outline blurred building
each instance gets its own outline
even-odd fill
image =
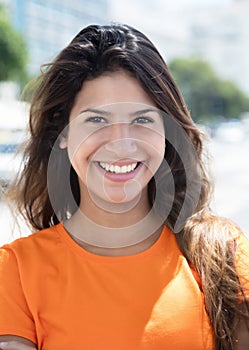
[[[234,81],[245,92],[249,95],[249,23],[248,19],[249,9],[249,0],[235,0],[223,6],[218,6],[214,5],[207,8],[199,8],[195,11],[186,11],[185,13],[189,19],[189,41],[190,53],[194,53],[199,55],[207,60],[215,67],[216,71],[226,78]]]
[[[30,52],[30,62],[29,69],[32,74],[38,73],[41,64],[48,62],[66,45],[81,28],[90,23],[105,23],[111,21],[128,23],[140,29],[152,39],[167,62],[176,57],[198,56],[211,63],[217,72],[225,78],[233,80],[242,90],[249,94],[249,23],[248,19],[249,7],[249,0],[222,0],[218,1],[212,0],[180,0],[174,1],[156,0],[76,0],[0,0],[6,3],[9,9],[13,23],[17,29],[25,35]]]
[[[141,30],[150,37],[166,60],[168,62],[176,57],[186,57],[197,56],[209,62],[220,75],[227,79],[233,80],[243,91],[249,94],[249,23],[248,19],[249,9],[249,0],[222,0],[218,1],[210,0],[178,0],[173,2],[161,0],[122,0],[118,1],[114,0],[109,0],[111,7],[111,18],[123,22],[130,24]]]
[[[43,0],[0,0],[2,2],[6,4],[9,10],[13,24],[25,37],[28,45],[30,58],[29,70],[31,74],[35,74],[39,71],[41,64],[46,63],[53,59],[58,52],[70,42],[80,29],[89,24],[106,22],[109,13],[108,8],[108,0]]]

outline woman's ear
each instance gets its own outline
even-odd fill
[[[60,149],[64,149],[67,148],[67,137],[61,135],[60,137],[59,144]]]

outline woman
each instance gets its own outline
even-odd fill
[[[209,210],[211,187],[204,167],[202,137],[192,120],[182,97],[162,58],[152,43],[140,31],[125,25],[98,26],[92,25],[82,30],[47,68],[33,97],[30,114],[30,127],[31,137],[25,151],[25,167],[10,192],[23,216],[37,232],[27,238],[18,240],[1,248],[0,325],[0,349],[66,349],[71,348],[94,349],[245,349],[249,343],[248,275],[249,243],[238,228],[228,220],[216,217]]]

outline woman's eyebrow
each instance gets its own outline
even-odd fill
[[[139,115],[151,112],[157,112],[157,109],[153,108],[155,109],[151,108],[146,109],[140,110],[139,110],[132,113],[129,115],[134,116]]]
[[[84,113],[89,112],[102,115],[112,115],[112,113],[108,111],[98,109],[94,109],[91,108],[87,109],[80,111],[80,114]],[[159,111],[155,108],[149,108],[145,109],[139,110],[129,113],[129,117],[130,115],[131,117],[140,115],[145,114],[151,112],[155,112]]]
[[[90,108],[85,110],[80,111],[80,114],[84,113],[89,112],[97,114],[106,115],[110,115],[111,113],[107,111],[95,109],[93,109]]]

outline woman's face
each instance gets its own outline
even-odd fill
[[[107,73],[97,78],[85,82],[77,96],[70,115],[70,122],[68,134],[66,139],[61,139],[60,148],[67,147],[70,160],[73,167],[78,175],[81,193],[81,198],[97,198],[105,202],[120,203],[128,202],[140,197],[144,191],[145,194],[148,183],[159,167],[164,158],[165,146],[164,128],[162,118],[151,99],[145,92],[135,78],[123,71],[119,71],[112,73]]]

